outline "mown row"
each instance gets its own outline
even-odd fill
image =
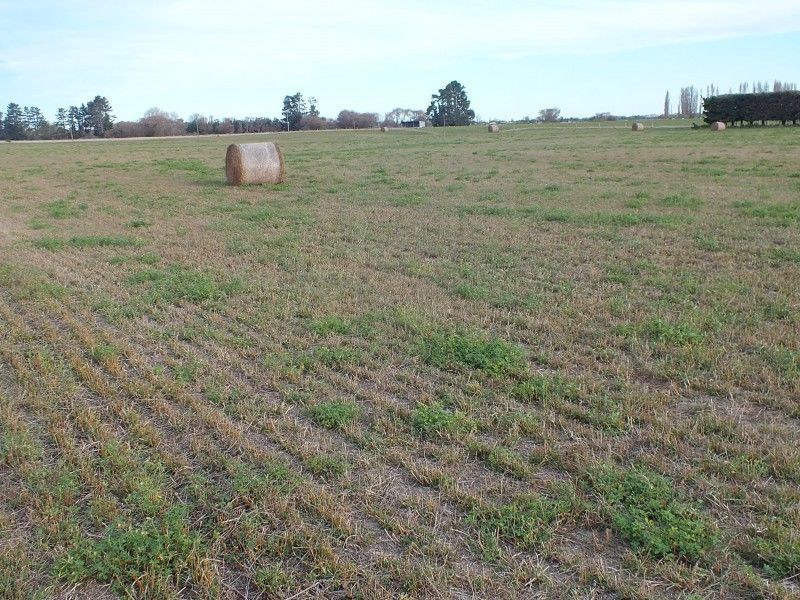
[[[800,158],[785,130],[748,130],[748,143],[668,129],[645,138],[612,131],[534,130],[486,137],[478,132],[417,132],[390,137],[341,133],[281,138],[296,167],[276,189],[224,187],[217,140],[11,147],[0,171],[5,188],[0,201],[0,526],[9,544],[0,544],[0,596],[50,597],[76,590],[92,597],[476,596],[481,597],[793,597],[800,560],[800,467],[797,393],[800,389],[797,189]]]

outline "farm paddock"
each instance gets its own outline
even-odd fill
[[[509,127],[491,136],[484,127],[378,132],[331,132],[191,139],[1,145],[0,154],[0,588],[1,597],[308,597],[791,598],[800,591],[800,136],[792,128],[734,129],[721,133],[652,127],[636,136],[627,125],[616,128]],[[238,141],[279,141],[286,163],[285,182],[276,186],[226,187],[223,166],[226,145]]]

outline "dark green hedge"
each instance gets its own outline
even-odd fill
[[[746,122],[751,124],[756,121],[779,121],[785,124],[790,120],[794,125],[800,118],[800,91],[783,91],[784,92],[736,94],[730,94],[708,97],[703,100],[703,113],[705,122],[710,123],[720,121],[732,124],[738,121],[742,123]]]

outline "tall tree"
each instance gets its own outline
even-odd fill
[[[86,128],[92,132],[95,136],[102,137],[105,131],[113,127],[113,119],[111,114],[112,108],[107,98],[97,95],[85,105],[85,116]]]
[[[543,122],[555,122],[559,121],[560,117],[560,110],[557,106],[556,107],[543,109],[539,111],[539,120]]]
[[[680,93],[678,110],[678,114],[683,117],[692,117],[699,114],[699,94],[697,89],[693,85],[681,89]]]
[[[454,80],[431,96],[431,103],[427,110],[427,115],[434,126],[458,126],[469,125],[475,118],[475,112],[470,109],[470,103],[464,85]]]
[[[209,127],[207,118],[203,115],[198,113],[195,113],[189,117],[189,121],[187,124],[187,132],[199,134],[207,133]]]
[[[59,137],[64,136],[68,131],[68,115],[66,109],[61,107],[57,109],[54,121]]]
[[[667,91],[665,96],[664,103],[664,109],[663,116],[665,117],[669,117],[670,115],[671,108],[670,101],[670,96],[669,91]]]
[[[86,133],[89,128],[89,119],[88,110],[86,104],[82,103],[79,108],[78,129],[79,136],[82,137]]]
[[[319,110],[317,104],[317,99],[314,97],[308,97],[308,107],[307,116],[319,117]]]
[[[299,92],[291,96],[287,95],[284,99],[282,113],[288,130],[295,130],[303,116],[308,113],[308,109],[306,101],[301,93]]]
[[[5,139],[10,140],[18,140],[25,139],[26,135],[26,127],[23,118],[23,109],[17,104],[12,102],[8,104],[3,122],[3,131]]]
[[[78,137],[82,134],[82,122],[83,117],[80,108],[74,105],[69,107],[67,114],[67,123],[71,138]]]
[[[27,106],[23,108],[23,120],[27,128],[32,134],[35,137],[39,137],[48,124],[44,116],[39,108],[34,106],[28,107]]]

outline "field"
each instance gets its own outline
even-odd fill
[[[0,147],[0,598],[538,597],[559,598],[791,598],[800,594],[800,134],[797,128],[708,130],[533,127],[488,134],[482,127],[419,131],[299,133],[237,138],[241,141],[279,140],[287,162],[287,181],[276,187],[226,187],[222,162],[231,137],[78,143],[4,144]]]

